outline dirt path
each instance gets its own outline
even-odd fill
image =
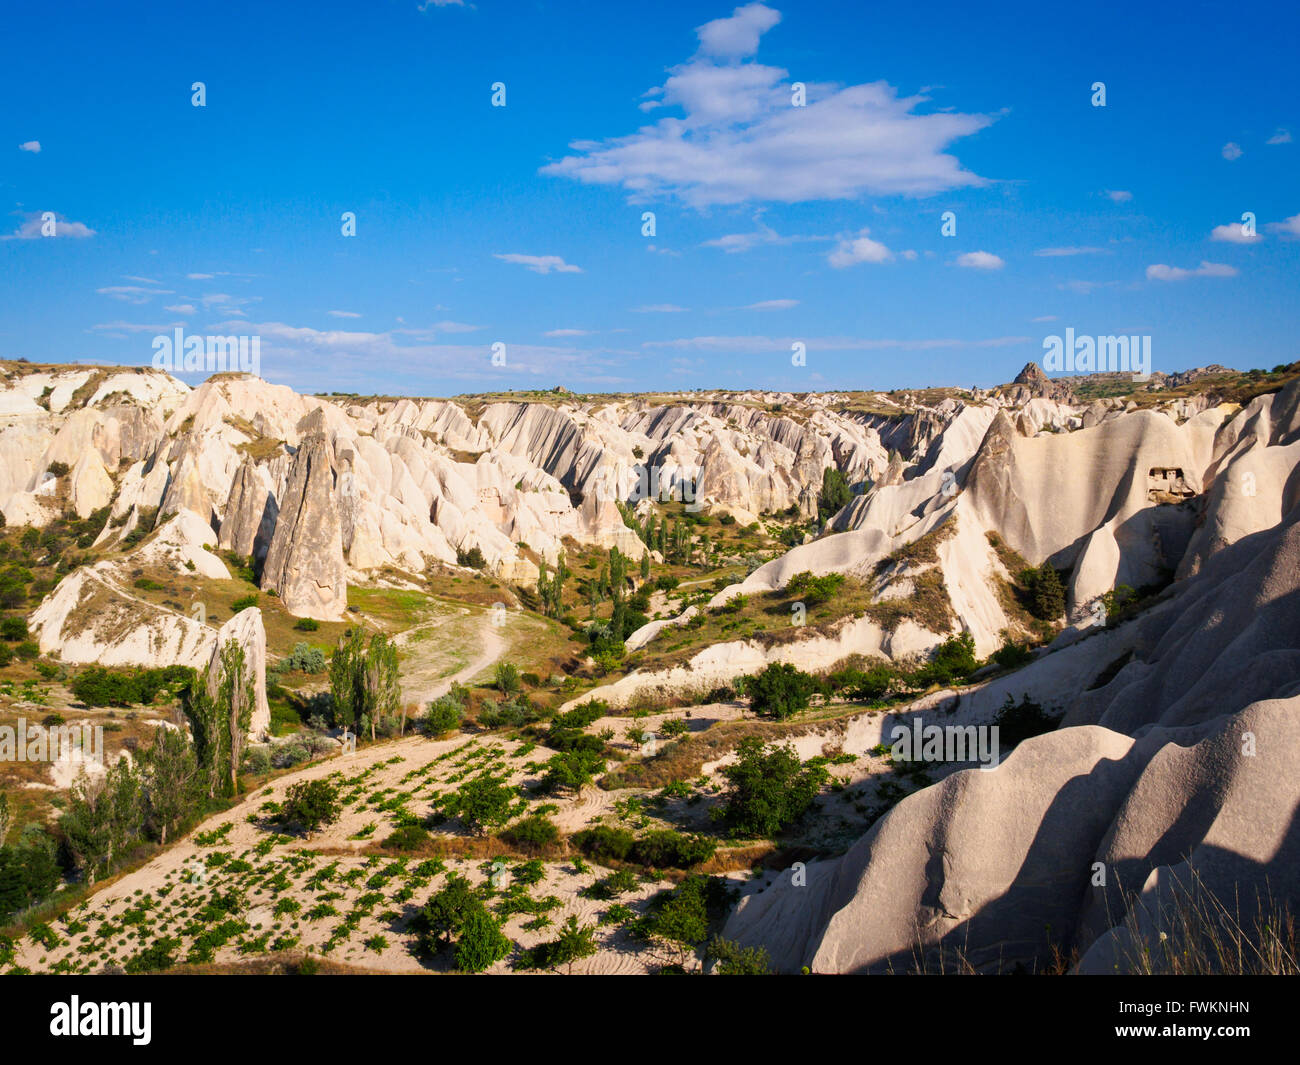
[[[461,607],[453,616],[435,619],[403,632],[396,640],[402,653],[402,681],[403,701],[422,705],[443,695],[456,683],[466,683],[496,663],[508,649],[507,625],[500,624],[493,611],[483,611],[476,615]]]

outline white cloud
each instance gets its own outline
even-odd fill
[[[1058,320],[1058,316],[1052,315],[1033,317],[1030,321],[1036,323],[1041,323],[1052,322]]]
[[[155,296],[162,295],[175,294],[172,290],[149,288],[136,285],[130,286],[110,286],[96,289],[97,294],[108,296],[111,298],[138,305],[146,303]]]
[[[779,12],[760,3],[755,2],[736,8],[730,17],[716,19],[697,28],[696,32],[700,42],[700,53],[726,59],[737,59],[751,56],[757,51],[761,35],[776,25],[782,19]]]
[[[573,328],[561,328],[545,332],[543,335],[548,338],[578,337],[592,335],[592,331]]]
[[[1209,238],[1214,241],[1242,244],[1254,244],[1264,239],[1256,233],[1247,233],[1242,223],[1229,223],[1213,227]]]
[[[1236,142],[1227,142],[1221,150],[1221,154],[1224,159],[1230,161],[1234,161],[1243,155],[1243,150]]]
[[[983,251],[977,251],[960,254],[955,262],[959,267],[986,270],[1000,269],[1005,265],[1003,260],[997,255]]]
[[[41,149],[41,143],[37,140],[30,140],[19,145],[19,150],[36,154],[40,153]]]
[[[336,310],[330,310],[326,314],[338,318],[353,319],[360,318],[361,314],[355,312]]]
[[[434,328],[436,331],[446,333],[464,333],[478,331],[484,327],[475,325],[448,320],[444,320],[435,323]]]
[[[740,309],[746,310],[755,311],[785,310],[798,306],[799,301],[794,299],[774,299],[757,302],[746,306]]]
[[[542,256],[536,256],[513,253],[494,253],[494,257],[505,262],[523,265],[528,269],[539,274],[548,274],[553,271],[563,273],[580,273],[583,271],[578,266],[566,263],[562,257],[552,255]]]
[[[42,212],[32,213],[12,234],[0,236],[0,240],[24,240],[70,238],[83,239],[96,235],[94,230],[79,222],[70,222],[63,216],[56,213],[54,220],[54,231],[49,238],[45,238],[42,231],[45,224],[42,218]]]
[[[1115,203],[1125,203],[1129,202],[1133,199],[1133,195],[1130,191],[1124,190],[1104,190],[1104,194]]]
[[[828,255],[828,262],[833,267],[839,269],[865,262],[878,264],[892,260],[893,254],[884,244],[869,238],[869,229],[863,228],[858,233],[841,236],[836,248]]]
[[[1052,247],[1036,250],[1034,255],[1044,257],[1065,257],[1086,254],[1105,254],[1107,249],[1090,246],[1068,246],[1066,247]]]
[[[168,305],[164,308],[170,312],[178,314],[191,315],[195,314],[195,307],[191,304]]]
[[[422,0],[417,9],[422,12],[426,11],[431,7],[464,6],[464,0]]]
[[[1300,237],[1300,214],[1296,214],[1279,223],[1270,223],[1265,227],[1271,232],[1277,233],[1286,237]]]
[[[1148,280],[1170,281],[1180,281],[1200,277],[1232,277],[1238,274],[1237,269],[1229,265],[1202,261],[1198,268],[1192,269],[1173,267],[1163,264],[1155,264],[1147,267],[1146,276]]]
[[[190,280],[212,280],[216,275],[209,273],[190,273],[185,276]]]
[[[1292,135],[1287,129],[1279,128],[1266,142],[1267,145],[1278,145],[1292,143]]]
[[[993,117],[952,111],[917,113],[926,96],[902,97],[885,81],[856,85],[808,84],[806,106],[794,107],[786,70],[743,59],[757,51],[759,35],[776,22],[777,12],[755,3],[699,28],[700,50],[696,56],[671,70],[664,84],[647,92],[642,111],[678,107],[684,117],[665,117],[630,134],[601,141],[579,140],[569,146],[574,153],[543,167],[540,172],[590,184],[622,186],[635,201],[672,197],[698,209],[713,205],[771,201],[788,203],[856,198],[865,194],[918,196],[987,183],[946,152],[949,145],[990,125]]]
[[[95,324],[89,331],[121,336],[127,334],[152,333],[156,335],[170,332],[177,328],[183,328],[185,323],[181,322],[175,322],[164,324],[152,324],[130,323],[122,321]]]
[[[644,305],[630,309],[637,313],[673,313],[686,312],[688,308],[672,304],[655,304],[651,305]]]

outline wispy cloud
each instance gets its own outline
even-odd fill
[[[799,305],[800,301],[793,299],[774,299],[757,302],[741,308],[744,310],[755,311],[770,311],[791,309]]]
[[[635,307],[630,309],[636,313],[675,313],[684,312],[689,309],[687,308],[673,304],[654,304]]]
[[[724,353],[788,351],[795,342],[804,343],[809,351],[929,350],[955,348],[989,348],[1022,344],[1032,339],[1026,336],[1008,336],[974,340],[955,338],[905,339],[885,338],[860,338],[839,336],[815,338],[808,337],[751,335],[747,336],[700,336],[662,341],[646,341],[641,347],[652,350],[662,349]]]
[[[22,151],[37,154],[41,152],[41,143],[37,140],[32,140],[19,144],[19,150]]]
[[[1221,154],[1224,159],[1228,161],[1234,161],[1240,158],[1244,154],[1240,145],[1234,142],[1227,142],[1221,150]]]
[[[1103,194],[1116,203],[1126,203],[1132,201],[1133,195],[1131,191],[1125,190],[1104,190]]]
[[[578,337],[592,335],[592,331],[574,328],[560,328],[545,332],[543,335],[548,338],[555,338]]]
[[[356,312],[337,310],[331,310],[326,313],[333,317],[347,319],[356,319],[362,317],[361,313]]]
[[[542,168],[541,172],[586,183],[622,186],[634,200],[675,198],[695,208],[749,202],[800,202],[856,198],[866,194],[919,196],[987,183],[966,169],[947,150],[951,143],[991,125],[993,117],[946,110],[919,114],[926,96],[900,97],[896,89],[883,81],[857,85],[806,84],[804,106],[796,106],[786,70],[752,61],[764,33],[779,21],[779,13],[761,4],[749,4],[696,30],[700,45],[696,56],[671,69],[664,84],[646,93],[642,109],[679,108],[684,117],[666,117],[631,134],[601,141],[581,140],[570,144],[574,153]]]
[[[1065,257],[1088,254],[1107,254],[1108,250],[1100,247],[1090,246],[1067,246],[1063,247],[1051,247],[1039,249],[1034,252],[1035,256],[1048,257]]]
[[[1277,145],[1292,143],[1292,136],[1289,130],[1279,128],[1265,143],[1268,145]]]
[[[537,256],[514,253],[494,253],[494,257],[505,262],[522,265],[534,272],[545,275],[552,272],[567,273],[582,273],[581,267],[565,262],[562,257],[553,255]]]
[[[1277,233],[1285,237],[1300,237],[1300,214],[1296,214],[1279,223],[1271,223],[1267,224],[1266,229],[1270,232]]]
[[[1224,278],[1237,276],[1239,270],[1229,265],[1202,261],[1199,267],[1192,269],[1173,267],[1163,264],[1154,264],[1147,267],[1146,276],[1148,280],[1169,281],[1180,281],[1203,277]]]
[[[174,294],[173,290],[146,287],[138,285],[128,286],[109,286],[96,289],[97,294],[104,295],[121,301],[139,305],[146,303],[157,296]]]

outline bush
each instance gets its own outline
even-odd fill
[[[295,622],[294,629],[305,632],[313,632],[319,630],[319,623],[316,619],[308,618],[300,618]]]
[[[781,720],[808,708],[810,697],[818,688],[815,678],[787,663],[773,663],[766,667],[761,674],[746,679],[746,691],[751,698],[751,707],[755,713]]]
[[[949,638],[935,650],[931,660],[908,675],[908,681],[913,687],[924,688],[932,684],[947,685],[967,677],[979,667],[979,662],[975,655],[973,635],[968,632]]]
[[[513,944],[502,932],[496,919],[480,903],[480,908],[468,915],[461,926],[456,946],[455,958],[456,966],[461,972],[476,973],[484,971],[497,961],[509,954]]]
[[[53,474],[57,479],[65,476],[70,472],[70,467],[65,463],[59,461],[55,461],[50,463],[47,469],[49,473]]]
[[[541,851],[557,843],[560,835],[558,827],[546,816],[539,814],[533,814],[517,822],[502,833],[502,838],[513,845],[530,852]]]
[[[713,858],[717,845],[715,841],[702,837],[683,834],[670,829],[655,829],[647,832],[635,841],[632,851],[632,859],[639,864],[658,869],[669,868],[687,869]]]
[[[39,657],[40,652],[39,645],[34,641],[29,640],[20,643],[13,649],[18,658],[25,661],[31,661]]]
[[[810,571],[804,571],[793,576],[786,585],[785,594],[801,598],[809,606],[822,604],[832,599],[845,582],[844,574],[835,573],[822,576],[814,576]]]
[[[432,840],[429,833],[423,826],[414,824],[406,824],[398,827],[387,837],[382,842],[382,846],[388,849],[403,851],[417,851]]]
[[[992,655],[992,660],[1000,667],[1006,669],[1016,668],[1030,661],[1034,656],[1032,650],[1027,646],[1008,640]]]
[[[706,960],[715,961],[714,973],[718,975],[773,975],[770,957],[765,947],[742,948],[737,943],[716,936],[709,942],[706,952]]]
[[[277,819],[283,824],[290,825],[297,824],[308,834],[324,826],[334,823],[341,814],[341,806],[336,785],[327,778],[296,783],[288,788]]]
[[[792,746],[766,746],[759,738],[751,736],[742,739],[738,745],[736,762],[722,769],[731,786],[722,812],[738,835],[765,838],[774,836],[804,813],[813,802],[829,775],[823,766],[816,764],[803,765]]]
[[[597,860],[613,860],[622,861],[628,858],[636,841],[634,835],[630,831],[605,825],[597,825],[580,831],[572,836],[572,842],[584,854]]]
[[[472,829],[481,833],[505,823],[509,818],[511,808],[518,795],[518,789],[501,778],[485,772],[463,784],[458,791],[444,798],[442,808],[448,816],[458,816]]]
[[[1028,738],[1054,730],[1060,722],[1059,717],[1048,714],[1040,704],[1031,700],[1027,694],[1023,695],[1020,704],[1015,704],[1013,697],[1008,694],[1004,703],[997,713],[994,723],[999,728],[998,737],[1000,745],[1013,747]]]
[[[464,714],[464,701],[459,692],[454,690],[430,702],[421,724],[424,731],[432,738],[460,729]]]
[[[232,614],[236,614],[246,609],[257,606],[259,601],[259,597],[257,593],[253,593],[237,599],[231,605]]]
[[[320,648],[311,646],[303,642],[299,642],[294,647],[290,654],[284,661],[284,668],[290,670],[312,674],[321,673],[326,669],[326,661],[324,653]]]
[[[467,550],[457,549],[457,561],[458,565],[481,570],[486,567],[486,560],[481,550],[477,545]]]

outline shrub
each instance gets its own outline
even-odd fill
[[[481,570],[486,567],[486,560],[481,550],[477,545],[467,550],[457,549],[457,561],[458,565]]]
[[[246,609],[257,606],[259,599],[258,593],[253,593],[236,599],[231,605],[232,614],[236,614]]]
[[[296,783],[288,788],[277,820],[286,825],[298,824],[308,834],[326,825],[334,823],[340,815],[341,809],[337,786],[327,778]]]
[[[597,825],[580,831],[572,836],[572,842],[584,854],[598,860],[627,860],[635,843],[635,837],[630,831],[605,825]]]
[[[1048,714],[1040,704],[1031,700],[1027,694],[1023,695],[1021,702],[1017,705],[1009,693],[993,721],[999,730],[998,735],[1000,745],[1013,747],[1026,739],[1055,729],[1060,721],[1059,717]]]
[[[738,835],[764,838],[774,836],[806,811],[828,779],[828,772],[822,765],[801,763],[792,746],[766,746],[758,737],[742,738],[737,749],[737,761],[722,770],[731,787],[722,813]]]
[[[714,973],[718,975],[773,975],[770,957],[765,947],[742,948],[736,943],[715,935],[710,941],[706,950],[706,959],[715,962]]]
[[[305,632],[313,632],[319,630],[319,623],[316,619],[308,618],[300,618],[295,622],[294,629]]]
[[[482,972],[509,953],[513,944],[502,932],[496,919],[480,903],[480,908],[470,913],[463,922],[457,939],[455,956],[456,966],[461,972],[470,973]]]
[[[844,574],[835,573],[822,576],[814,576],[810,571],[804,571],[793,576],[786,585],[785,594],[798,597],[808,605],[819,605],[829,601],[839,591],[845,580]]]
[[[654,868],[673,868],[688,869],[713,857],[717,845],[715,841],[702,837],[683,834],[670,829],[656,829],[647,832],[635,841],[632,851],[633,860],[640,864]]]
[[[999,666],[1006,669],[1016,668],[1030,661],[1034,656],[1032,650],[1027,646],[1008,640],[992,655],[993,661]]]
[[[321,673],[326,669],[326,662],[324,653],[320,648],[311,646],[302,641],[295,645],[290,654],[284,661],[284,668],[311,674]]]
[[[506,841],[527,851],[540,851],[557,843],[560,835],[558,827],[546,816],[539,814],[533,814],[513,824],[501,835]]]
[[[464,714],[464,697],[454,689],[430,703],[422,721],[422,727],[429,736],[435,737],[460,728]]]
[[[443,799],[443,811],[450,816],[458,816],[472,829],[480,833],[503,824],[508,820],[511,808],[519,792],[503,778],[484,772],[463,784],[458,791]]]
[[[60,461],[54,461],[49,464],[47,470],[57,478],[65,477],[70,472],[70,468],[67,464]]]
[[[25,661],[31,661],[39,657],[40,652],[39,645],[34,641],[29,640],[19,643],[14,649],[14,653],[21,659]]]
[[[381,842],[385,848],[402,851],[417,851],[431,840],[431,836],[423,826],[414,824],[406,824],[398,827],[386,838]]]
[[[746,692],[751,696],[751,707],[755,713],[781,720],[808,708],[810,696],[817,688],[816,679],[787,663],[774,663],[767,666],[762,672],[746,680]]]

